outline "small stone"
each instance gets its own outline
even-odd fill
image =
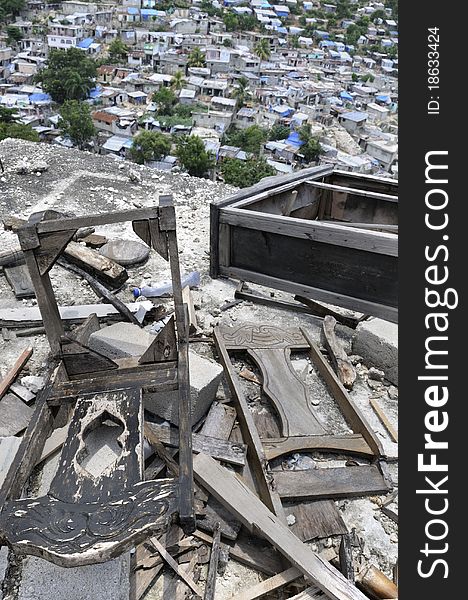
[[[370,388],[375,391],[379,391],[383,389],[383,387],[384,387],[382,383],[371,379],[368,379],[367,383]]]
[[[21,384],[31,392],[37,394],[44,386],[45,382],[43,377],[29,375],[21,378]]]
[[[287,515],[286,519],[288,526],[291,526],[295,524],[296,523],[296,519],[294,515],[290,514],[291,515]]]
[[[368,371],[368,377],[373,380],[382,382],[384,378],[385,374],[384,371],[378,369],[374,367],[370,367]]]
[[[361,356],[354,354],[352,355],[350,355],[349,358],[350,362],[355,366],[360,363],[362,363],[363,359]]]
[[[396,533],[392,533],[390,536],[390,541],[393,543],[398,543],[398,535]]]
[[[392,385],[388,387],[387,391],[390,398],[390,399],[395,400],[399,399],[398,398],[398,388]]]

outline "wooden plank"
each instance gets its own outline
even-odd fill
[[[33,347],[28,347],[22,352],[13,365],[2,379],[0,382],[0,399],[6,394],[10,386],[14,382],[25,365],[27,363],[33,352]]]
[[[107,213],[94,214],[76,217],[66,217],[56,220],[49,220],[43,221],[37,224],[37,229],[38,233],[57,231],[61,231],[69,229],[77,229],[85,227],[104,225],[129,221],[149,219],[158,217],[159,211],[158,207],[148,207],[150,208],[136,209]]]
[[[202,530],[211,533],[215,532],[215,527],[218,522],[220,525],[220,530],[223,537],[229,540],[235,541],[237,539],[241,529],[241,523],[220,503],[214,497],[210,495],[206,504],[203,510],[203,516],[197,517],[197,527]]]
[[[112,317],[119,314],[115,307],[107,304],[90,304],[88,305],[76,305],[59,307],[59,313],[60,319],[72,323],[80,323],[94,313],[100,318]],[[42,316],[38,307],[25,307],[24,308],[0,309],[0,322],[2,326],[16,327],[41,325],[42,321]],[[144,302],[126,303],[127,308],[134,313],[142,309],[151,310],[153,305],[149,300]]]
[[[256,428],[254,421],[233,366],[224,342],[220,329],[217,326],[214,330],[214,338],[219,358],[224,368],[224,373],[230,389],[236,409],[238,421],[241,427],[243,438],[248,446],[247,459],[255,475],[256,480],[261,498],[268,508],[269,508],[285,522],[284,512],[278,495],[272,488],[266,478],[265,468],[266,462],[261,441]]]
[[[303,313],[313,314],[309,308],[303,305],[267,297],[250,291],[248,292],[243,289],[245,284],[241,281],[235,292],[234,297],[239,299],[244,300],[278,309],[288,310],[288,311],[292,310]]]
[[[398,322],[398,309],[392,306],[385,305],[344,294],[326,290],[320,288],[293,282],[288,279],[284,279],[267,275],[263,273],[232,266],[228,267],[219,266],[219,275],[224,276],[231,277],[235,279],[256,283],[263,286],[273,288],[297,295],[307,297],[312,297],[322,302],[342,307],[368,315],[372,315],[393,322]]]
[[[216,584],[218,567],[221,544],[221,532],[219,522],[214,531],[212,547],[206,582],[204,594],[204,600],[215,600]]]
[[[335,453],[342,453],[362,456],[366,458],[370,458],[375,455],[361,434],[347,434],[341,435],[306,436],[290,438],[274,439],[266,439],[262,440],[267,460],[271,460],[280,456],[291,453],[317,450]]]
[[[358,575],[356,579],[357,585],[373,598],[384,599],[398,599],[398,587],[384,574],[374,566],[370,565],[362,570]]]
[[[262,231],[339,246],[380,254],[398,257],[398,237],[393,234],[376,231],[353,230],[340,224],[312,221],[290,217],[286,219],[282,216],[233,208],[227,208],[220,214],[220,224],[223,224]]]
[[[342,345],[338,340],[335,333],[336,319],[330,315],[324,317],[322,330],[324,345],[328,352],[330,360],[337,375],[342,384],[348,389],[352,389],[356,376],[356,372],[354,367],[351,363]]]
[[[39,464],[51,456],[62,447],[65,442],[67,438],[68,434],[69,425],[68,424],[63,427],[59,428],[53,430],[51,434],[46,440],[39,459],[37,460],[36,465]]]
[[[247,590],[243,591],[242,590],[231,597],[231,600],[255,600],[264,596],[269,593],[279,589],[292,582],[302,577],[302,573],[295,567],[290,567],[290,568],[268,579],[263,581]]]
[[[125,268],[94,250],[76,242],[70,242],[65,249],[63,255],[68,261],[76,265],[111,287],[118,288],[128,279],[128,274]]]
[[[384,426],[388,432],[393,442],[398,443],[398,433],[392,424],[387,416],[378,402],[376,398],[370,398],[369,401],[373,409],[377,415],[379,419]]]
[[[333,500],[308,500],[303,498],[297,502],[284,502],[284,509],[287,516],[292,515],[295,519],[295,523],[289,526],[290,530],[300,539],[305,542],[337,535],[342,535],[347,533],[347,529],[340,512]]]
[[[319,589],[314,586],[308,588],[304,591],[290,598],[289,600],[326,600],[326,598]]]
[[[34,297],[35,295],[34,287],[26,265],[21,264],[15,266],[5,267],[4,270],[6,279],[12,288],[16,298],[21,299]]]
[[[310,356],[314,365],[318,370],[330,390],[340,409],[343,414],[355,433],[360,433],[377,456],[386,456],[382,444],[364,416],[349,395],[322,354],[319,349],[306,330],[302,330],[304,336],[308,341],[310,348]]]
[[[72,336],[76,341],[82,344],[87,345],[91,334],[96,332],[100,330],[99,321],[95,312],[86,318],[84,322],[74,329]]]
[[[350,497],[386,493],[389,488],[378,468],[373,465],[368,466],[310,469],[298,471],[275,471],[275,481],[278,492],[282,498],[309,498],[313,499]]]
[[[27,428],[34,411],[32,407],[29,406],[14,394],[8,393],[3,396],[0,400],[0,437],[16,436]]]
[[[194,472],[198,481],[232,511],[250,531],[255,531],[271,543],[296,567],[304,574],[306,578],[322,590],[332,600],[365,600],[365,596],[347,581],[345,577],[324,560],[318,556],[305,544],[298,539],[281,520],[277,517],[242,483],[240,479],[221,466],[213,459],[205,455],[199,454],[194,461]]]
[[[192,436],[193,451],[197,453],[202,452],[222,461],[239,466],[244,466],[247,447],[243,444],[234,443],[201,434],[193,433]],[[162,443],[175,448],[179,448],[179,436],[177,431],[171,427],[163,426],[148,422],[147,426],[154,431]]]
[[[358,188],[354,188],[337,185],[315,181],[309,181],[305,184],[315,188],[328,190],[343,193],[345,192],[362,196],[375,199],[396,203],[398,202],[398,196],[395,195],[385,194]]]
[[[153,537],[149,540],[156,549],[160,554],[167,564],[172,568],[179,578],[183,580],[187,585],[197,596],[201,598],[203,597],[203,593],[201,589],[193,580],[177,563],[167,551],[157,538]]]
[[[149,227],[151,238],[151,244],[149,244],[159,255],[167,261],[169,259],[167,239],[166,233],[160,229],[160,224],[159,219],[154,218],[149,220]]]
[[[39,239],[40,241],[40,247],[35,250],[35,256],[39,269],[41,275],[48,273],[74,236],[75,236],[76,230],[72,229],[73,230],[67,230],[42,234]]]

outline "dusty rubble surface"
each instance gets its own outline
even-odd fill
[[[228,186],[179,174],[167,174],[129,163],[78,151],[14,140],[0,141],[0,155],[6,171],[0,175],[0,218],[13,215],[27,218],[31,213],[50,208],[80,215],[90,213],[150,206],[157,203],[158,194],[172,194],[176,205],[179,247],[182,272],[200,271],[201,284],[193,293],[200,334],[209,337],[215,324],[235,325],[244,322],[271,322],[284,327],[305,327],[318,342],[322,321],[310,315],[280,310],[244,302],[224,311],[220,310],[224,303],[233,300],[236,282],[221,279],[212,281],[209,276],[209,206],[212,201],[229,195],[236,190]],[[361,547],[361,560],[375,564],[390,577],[397,558],[397,539],[396,524],[378,510],[383,497],[338,500],[336,503],[350,531],[354,528]],[[369,396],[376,396],[391,418],[396,418],[398,397],[385,380],[379,385],[368,386],[368,366],[357,362],[358,379],[351,393],[382,441],[389,456],[396,456],[396,448],[369,405]],[[346,433],[350,430],[332,398],[305,355],[298,355],[293,358],[308,385],[313,404],[321,421],[330,433]],[[45,335],[3,341],[0,336],[1,369],[4,374],[26,346],[33,345],[34,353],[24,373],[41,374],[45,370],[48,348]],[[89,286],[74,275],[56,266],[51,273],[59,305],[95,303],[99,301]],[[169,279],[167,263],[153,252],[145,265],[128,269],[130,277],[118,295],[125,303],[133,300],[131,287]],[[219,578],[216,597],[223,600],[234,596],[239,590],[253,585],[265,577],[231,559],[223,576]],[[9,569],[3,587],[6,598],[16,600],[21,584],[21,560],[17,567],[10,557],[13,568]],[[271,408],[254,383],[243,382],[253,412],[271,413]],[[127,223],[96,228],[96,233],[104,233],[110,239],[138,239]],[[35,304],[35,300],[17,301],[4,277],[0,276],[0,308]],[[311,455],[295,455],[286,465],[273,465],[273,468],[308,468],[313,460],[326,460],[330,458]],[[13,248],[18,242],[14,233],[0,230],[0,249]],[[336,331],[350,354],[352,330],[339,326]],[[160,576],[146,597],[155,600],[162,598],[163,582]],[[200,354],[214,357],[211,344],[198,342],[192,348]],[[334,544],[338,548],[339,540],[329,538],[311,545],[315,551]],[[332,466],[344,466],[347,457],[333,456]],[[389,467],[392,480],[397,484],[397,465],[393,462]],[[256,370],[252,364],[240,361],[237,366]],[[206,572],[205,566],[199,583],[203,585]],[[34,583],[27,580],[28,592]],[[51,478],[50,467],[44,478]],[[2,564],[7,560],[2,552]]]

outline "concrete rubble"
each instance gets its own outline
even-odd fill
[[[310,313],[289,311],[244,301],[223,310],[219,308],[233,300],[237,282],[227,279],[212,280],[208,274],[209,248],[209,202],[233,194],[234,188],[211,181],[158,172],[135,164],[131,176],[123,172],[118,161],[73,150],[8,140],[0,143],[0,154],[5,164],[4,178],[9,192],[0,202],[0,216],[24,216],[48,208],[59,209],[65,205],[68,211],[82,214],[151,206],[160,194],[173,194],[176,210],[181,272],[199,271],[201,285],[191,290],[199,328],[190,341],[189,361],[193,424],[201,437],[210,419],[205,419],[215,401],[228,412],[234,411],[231,436],[222,441],[240,444],[240,431],[234,406],[212,338],[215,325],[233,328],[243,323],[268,323],[284,329],[304,328],[319,345],[323,321]],[[65,569],[37,557],[20,558],[0,547],[0,596],[12,600],[49,600],[56,597],[66,600],[130,600],[130,584],[144,572],[131,570],[131,552],[106,563]],[[395,326],[375,318],[362,321],[355,330],[338,325],[336,336],[356,370],[356,381],[349,395],[380,440],[388,458],[389,487],[398,490],[397,449],[368,401],[376,396],[391,421],[396,423],[398,408],[398,341]],[[353,541],[355,574],[370,563],[392,580],[397,557],[397,524],[379,509],[391,492],[331,500]],[[305,387],[313,413],[326,427],[327,435],[353,433],[336,402],[307,353],[293,351],[291,358],[292,368]],[[141,356],[156,337],[150,331],[153,321],[145,322],[143,328],[121,320],[111,323],[101,318],[100,330],[89,335],[88,347],[112,359]],[[267,427],[268,437],[281,438],[277,415],[263,389],[261,372],[248,355],[236,356],[232,361],[236,372],[246,371],[254,377],[238,379],[257,427]],[[243,527],[237,541],[221,537],[232,549],[227,565],[217,579],[216,600],[227,600],[282,569],[261,572],[241,558],[240,545],[247,531]],[[370,466],[368,458],[314,451],[300,451],[269,461],[269,475],[289,471],[314,471],[353,466]],[[87,437],[88,455],[82,465],[97,478],[121,452],[110,423],[105,422]],[[147,281],[159,282],[171,279],[168,264],[153,251],[141,263],[133,257],[128,265],[129,279],[114,295],[127,304],[133,300],[132,289]],[[210,554],[211,541],[183,535],[168,547],[182,569],[189,569],[194,556],[200,560],[190,573],[203,590],[208,577],[208,561],[200,557]],[[60,306],[96,304],[96,295],[85,281],[56,265],[50,275]],[[36,395],[43,387],[48,366],[48,342],[43,332],[33,332],[27,337],[35,352],[16,380]],[[151,422],[169,421],[174,432],[178,424],[177,392],[144,393],[144,406]],[[36,497],[46,493],[54,476],[61,454],[60,445],[34,470],[27,487],[28,496]],[[167,597],[167,590],[185,590],[171,568],[164,566],[145,589],[146,599],[157,600]],[[139,243],[128,223],[95,228],[97,234],[106,236],[116,252],[106,255],[118,261],[119,241]],[[10,338],[0,337],[3,377],[24,347],[24,338],[17,336],[21,329],[9,327],[16,334]],[[342,534],[310,538],[305,542],[315,553],[326,552],[336,566]],[[17,435],[0,439],[0,484],[18,448],[24,428]],[[24,302],[16,300],[4,277],[0,277],[0,309],[36,306],[35,298]],[[17,173],[25,154],[32,165],[41,158],[49,166],[38,179],[34,173]],[[287,519],[289,529],[304,527],[304,518],[288,504]],[[161,320],[172,308],[172,298],[152,298]],[[11,231],[0,231],[0,244],[10,249],[16,244],[16,235]],[[257,539],[260,550],[255,555],[257,561],[275,562]],[[304,587],[299,581],[286,587],[284,597],[291,597]],[[287,301],[287,294],[274,290],[271,297]],[[175,445],[167,444],[167,451],[176,457]],[[198,506],[208,514],[206,499]],[[159,554],[154,550],[150,561],[159,561]],[[161,475],[170,477],[170,468]],[[146,465],[150,473],[152,457]],[[272,593],[272,600],[281,597]]]

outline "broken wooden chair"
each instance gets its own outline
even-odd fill
[[[103,562],[117,556],[167,527],[177,516],[186,533],[195,530],[188,356],[188,329],[187,306],[183,303],[176,231],[175,212],[171,196],[161,196],[156,207],[80,217],[56,218],[56,213],[40,213],[32,215],[27,224],[17,231],[34,287],[55,366],[44,389],[38,395],[34,414],[0,492],[0,544],[6,543],[19,553],[36,555],[65,567]],[[131,221],[135,233],[170,263],[175,313],[142,356],[112,360],[86,347],[87,338],[97,323],[96,317],[85,322],[75,337],[66,336],[49,275],[50,270],[79,227]],[[145,391],[161,391],[178,390],[179,408],[179,478],[143,481],[144,420],[142,396]],[[20,498],[24,486],[41,453],[46,440],[57,423],[67,421],[73,408],[70,423],[57,471],[47,494],[38,498]],[[102,470],[93,470],[89,458],[93,431],[104,424],[110,426],[120,451]]]

